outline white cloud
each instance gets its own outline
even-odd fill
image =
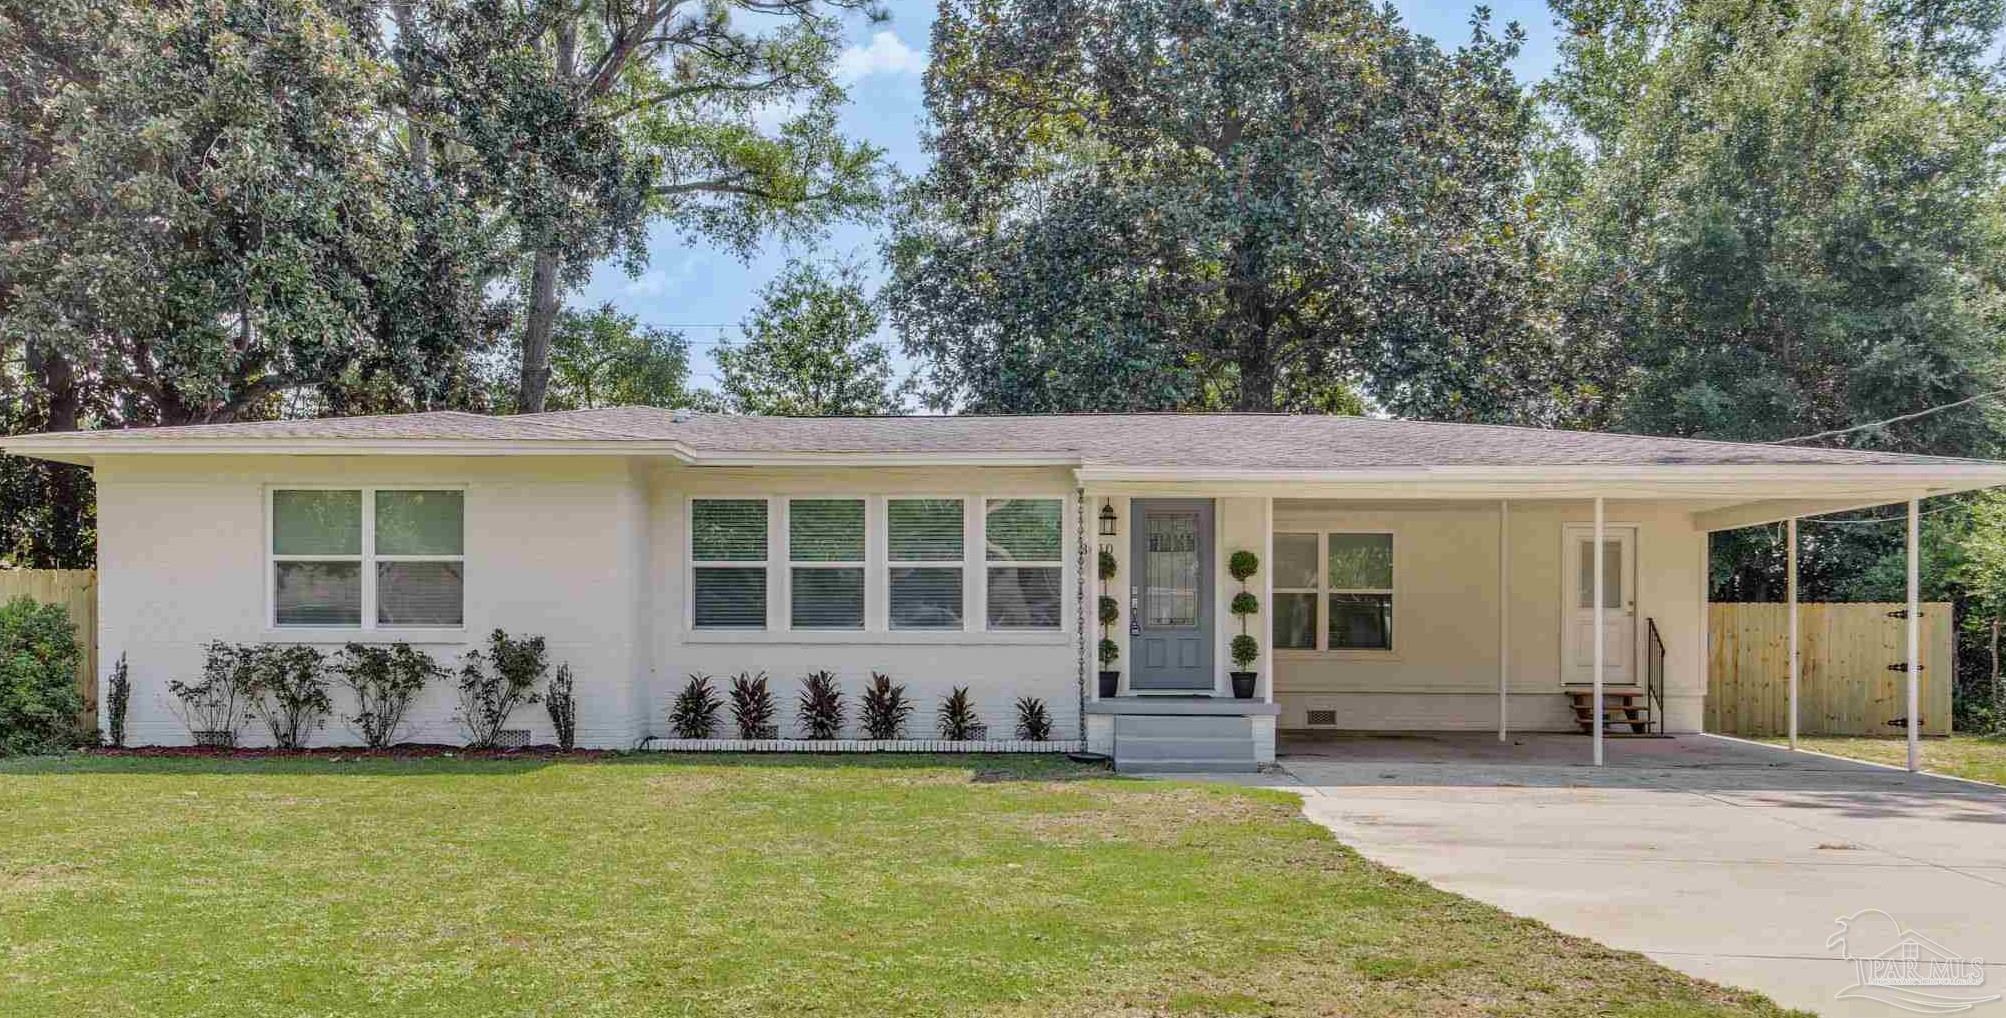
[[[927,59],[926,54],[907,45],[891,30],[882,30],[875,33],[867,46],[851,45],[836,59],[835,74],[838,80],[846,85],[874,75],[918,74],[925,70]]]

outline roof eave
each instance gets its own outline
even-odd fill
[[[130,455],[388,456],[546,456],[561,455],[662,456],[690,463],[696,458],[684,443],[666,440],[581,439],[525,441],[481,439],[370,439],[330,438],[234,439],[84,439],[79,432],[60,435],[22,435],[0,439],[0,451],[26,457],[88,465],[100,457]]]

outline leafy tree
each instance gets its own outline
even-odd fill
[[[1993,69],[1973,62],[2001,25],[2001,4],[1877,5],[1824,0],[1778,3],[1557,0],[1563,31],[1562,65],[1545,90],[1566,143],[1543,161],[1543,186],[1557,201],[1555,223],[1567,328],[1611,356],[1606,418],[1622,427],[1646,432],[1761,441],[1843,428],[1950,402],[1998,387],[2002,344],[2002,142],[2006,142],[2006,102]],[[1979,405],[1888,428],[1859,431],[1835,440],[1845,444],[1971,455],[1992,451],[1998,436]]]
[[[416,159],[401,142],[402,99],[373,9],[323,0],[219,0],[215,3],[109,4],[80,0],[0,0],[0,241],[9,254],[0,274],[0,425],[12,432],[437,407],[465,397],[475,350],[496,331],[484,289],[496,264],[481,239],[487,223],[455,162]],[[0,541],[19,564],[76,567],[91,563],[91,488],[75,468],[6,462]]]
[[[1515,27],[1498,37],[1479,19],[1468,46],[1446,54],[1364,0],[1284,0],[1262,4],[1180,0],[1127,0],[1055,5],[1024,0],[947,0],[935,25],[927,93],[934,166],[909,192],[896,221],[890,304],[911,353],[930,363],[931,401],[978,411],[1205,408],[1307,411],[1358,409],[1361,389],[1393,411],[1441,418],[1550,420],[1561,412],[1562,362],[1545,322],[1525,144],[1535,112],[1506,68],[1522,37]]]
[[[551,356],[551,384],[546,407],[555,410],[627,405],[676,407],[692,405],[693,396],[688,387],[688,343],[680,333],[646,325],[606,304],[589,312],[567,309],[560,313],[553,336]]]
[[[826,269],[811,263],[793,262],[761,293],[761,304],[745,324],[747,340],[743,346],[722,345],[716,353],[723,405],[732,412],[781,416],[857,416],[901,413],[905,406],[905,387],[894,383],[894,371],[887,347],[873,340],[881,324],[880,313],[864,287],[860,268],[846,263]]]
[[[842,43],[840,14],[865,8],[868,0],[723,0],[693,5],[650,0],[435,0],[409,19],[410,48],[422,50],[419,90],[454,137],[480,155],[491,192],[504,196],[515,249],[526,264],[525,319],[516,405],[524,413],[544,409],[550,387],[551,353],[565,287],[582,281],[596,261],[612,254],[636,270],[645,258],[646,229],[654,221],[747,254],[764,235],[811,236],[834,217],[876,206],[878,151],[839,136],[834,115],[845,95],[831,73]],[[777,129],[761,128],[762,117],[787,110]]]

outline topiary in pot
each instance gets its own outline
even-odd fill
[[[1234,696],[1239,699],[1249,699],[1253,697],[1258,674],[1248,668],[1259,658],[1260,648],[1257,640],[1247,633],[1247,617],[1260,611],[1259,598],[1246,588],[1246,581],[1258,571],[1259,559],[1252,551],[1238,550],[1231,555],[1228,562],[1228,571],[1243,587],[1230,601],[1229,612],[1239,619],[1240,633],[1230,642],[1230,653],[1237,670],[1230,673]]]
[[[1104,547],[1099,552],[1097,563],[1099,578],[1102,584],[1102,591],[1097,604],[1097,620],[1103,633],[1098,646],[1098,659],[1101,666],[1098,677],[1098,695],[1102,698],[1111,698],[1117,695],[1119,688],[1119,671],[1111,667],[1120,657],[1120,647],[1110,636],[1110,629],[1120,621],[1120,606],[1118,600],[1106,593],[1107,584],[1116,574],[1118,564],[1111,549]]]

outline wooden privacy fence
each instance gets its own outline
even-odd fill
[[[86,705],[85,718],[95,720],[97,704],[96,579],[94,570],[0,570],[0,602],[26,595],[42,602],[61,605],[67,609],[77,631],[77,639],[83,653],[79,666],[77,681]]]
[[[1888,666],[1906,660],[1905,619],[1890,616],[1906,607],[1899,603],[1804,603],[1799,606],[1800,643],[1799,732],[1808,735],[1898,735],[1904,730],[1888,723],[1906,716],[1906,675]],[[1705,714],[1706,731],[1743,736],[1775,736],[1788,734],[1789,606],[1778,603],[1716,603],[1709,605],[1709,674]],[[1951,604],[1945,603],[1922,604],[1920,700],[1924,734],[1950,734],[1954,654]]]

